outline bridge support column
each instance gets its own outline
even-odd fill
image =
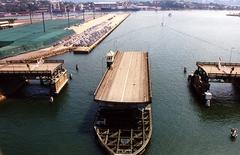
[[[68,75],[66,70],[64,70],[64,71],[60,73],[55,77],[52,79],[51,86],[51,94],[58,94],[61,90],[66,84],[68,81]]]
[[[240,79],[234,79],[232,82],[233,86],[237,88],[238,89],[240,89]]]
[[[197,75],[193,75],[190,77],[190,81],[191,87],[192,85],[197,92],[198,93],[202,95],[210,89],[210,85],[208,81],[203,81],[201,77],[202,76]]]
[[[40,77],[40,84],[43,85],[44,85],[44,82],[42,77]]]
[[[209,91],[210,87],[209,80],[208,82],[208,77],[204,75],[200,74],[199,73],[197,69],[193,75],[189,75],[189,80],[191,85],[199,95],[202,95],[200,96],[204,95],[205,92]]]

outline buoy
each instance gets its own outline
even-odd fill
[[[79,69],[78,64],[76,64],[76,69],[78,72]]]
[[[55,99],[51,96],[49,99],[49,103],[51,103],[52,104],[54,100]]]
[[[184,68],[184,74],[188,73],[187,72],[187,68],[185,66]]]

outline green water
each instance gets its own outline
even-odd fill
[[[45,24],[46,32],[43,32],[43,26],[42,22],[40,22],[23,26],[19,26],[15,28],[2,30],[0,32],[0,57],[19,54],[20,53],[33,50],[36,50],[50,45],[62,38],[69,35],[75,33],[71,30],[63,30],[68,26],[68,22],[67,19],[60,19],[56,20],[49,20],[45,21]],[[80,23],[80,20],[73,19],[69,19],[71,20],[69,21],[71,25],[78,23]],[[1,46],[1,45],[6,45],[2,47]],[[12,44],[7,44],[8,42]]]
[[[27,89],[28,97],[9,99],[0,106],[0,147],[4,155],[66,155],[93,154],[100,155],[104,154],[98,145],[94,136],[93,125],[94,116],[97,106],[93,99],[93,93],[100,80],[105,67],[104,56],[109,49],[130,50],[148,50],[151,66],[151,76],[153,97],[152,101],[153,121],[153,133],[151,142],[145,154],[151,155],[162,154],[210,154],[223,155],[240,153],[239,139],[233,143],[229,138],[230,127],[240,128],[240,91],[234,89],[231,84],[211,84],[211,91],[213,95],[212,106],[207,108],[199,101],[189,89],[187,83],[187,75],[183,75],[183,67],[186,66],[189,73],[196,68],[195,61],[217,61],[219,57],[229,62],[231,47],[235,48],[232,53],[232,62],[239,62],[240,19],[235,17],[227,17],[223,11],[173,11],[171,17],[167,17],[167,12],[138,12],[134,13],[88,55],[76,55],[68,53],[51,59],[64,59],[66,68],[73,74],[73,78],[63,90],[60,95],[55,98],[54,105],[48,105],[48,98],[43,93],[46,89],[33,86]],[[75,71],[75,64],[79,64],[79,71]],[[164,17],[165,26],[160,26]],[[42,95],[34,95],[38,93]]]

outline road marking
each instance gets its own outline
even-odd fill
[[[126,86],[127,81],[129,72],[130,70],[130,68],[132,61],[133,54],[131,52],[131,58],[129,64],[128,69],[125,80],[124,85],[124,89],[122,94],[121,101],[122,102],[125,94]]]

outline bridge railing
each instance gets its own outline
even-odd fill
[[[12,64],[23,63],[27,64],[28,63],[35,63],[39,62],[36,60],[8,60],[10,61],[6,61],[6,63],[2,63],[0,64],[6,64],[7,63],[8,64]],[[64,62],[64,60],[44,60],[44,63],[59,63],[63,64]]]
[[[197,62],[196,63],[197,66],[202,65],[218,65],[219,62],[199,62],[201,61]],[[231,63],[221,62],[221,65],[224,66],[240,66],[240,63]]]
[[[0,70],[0,73],[1,75],[6,74],[10,74],[8,75],[12,74],[11,75],[15,74],[19,74],[23,75],[21,74],[28,75],[26,74],[31,75],[42,75],[42,74],[46,75],[50,75],[53,73],[49,70],[43,71],[33,71],[29,70],[31,71],[21,70],[13,71],[15,70],[11,71],[6,71]]]
[[[214,73],[209,73],[208,76],[209,78],[214,79],[230,78],[240,78],[240,75],[238,74],[233,74],[235,73],[231,74],[217,73],[218,74]]]

